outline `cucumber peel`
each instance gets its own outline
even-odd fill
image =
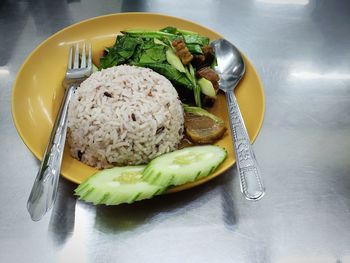
[[[201,178],[207,176],[217,169],[227,156],[226,150],[220,147],[212,145],[207,145],[203,146],[197,146],[189,147],[162,155],[154,159],[146,166],[136,166],[116,167],[99,171],[80,184],[75,190],[75,194],[81,200],[92,203],[95,205],[101,204],[108,205],[117,205],[123,203],[133,203],[133,202],[151,198],[164,192],[166,188],[187,183]]]
[[[207,176],[217,169],[222,162],[226,159],[227,154],[226,150],[220,147],[212,145],[206,145],[204,146],[197,146],[189,147],[159,156],[150,162],[146,167],[142,173],[142,178],[145,182],[165,188],[174,185],[174,186],[183,184],[194,181],[203,177]]]
[[[99,171],[86,180],[75,189],[75,194],[82,200],[93,203],[95,205],[100,204],[111,205],[115,205],[123,203],[132,203],[140,200],[152,198],[153,196],[161,193],[164,189],[157,185],[152,185],[146,182],[141,179],[142,175],[141,174],[145,167],[146,166],[127,166],[125,167],[116,167]]]

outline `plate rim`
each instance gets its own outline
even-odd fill
[[[11,99],[11,113],[15,128],[22,141],[29,150],[41,162],[43,153],[41,154],[30,147],[28,140],[26,140],[15,114],[15,91],[19,77],[29,61],[40,48],[57,35],[78,25],[84,23],[98,19],[102,19],[107,17],[118,16],[143,15],[144,16],[154,16],[170,18],[183,21],[198,26],[202,28],[216,33],[219,37],[224,38],[220,33],[208,27],[185,18],[154,12],[125,12],[121,13],[112,13],[81,20],[59,30],[45,39],[30,52],[22,63],[16,74],[16,76],[12,86]],[[238,48],[243,56],[244,60],[250,63],[252,72],[256,76],[258,84],[261,88],[262,111],[257,124],[257,129],[250,139],[251,143],[253,144],[257,138],[262,128],[265,117],[266,105],[266,101],[264,87],[259,74],[254,66],[244,53]],[[201,179],[182,185],[169,188],[165,193],[165,194],[178,192],[192,188],[211,180],[224,173],[232,167],[233,167],[236,162],[235,155],[233,162],[228,164],[225,168],[221,170],[219,174],[214,173]],[[64,175],[61,170],[60,176],[74,183],[79,184],[75,179],[70,176]]]

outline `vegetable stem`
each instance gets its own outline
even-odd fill
[[[210,113],[204,109],[199,107],[191,106],[190,106],[186,104],[182,103],[183,108],[186,113],[190,113],[201,116],[205,116],[210,118],[216,122],[217,123],[224,123],[223,120],[216,116]]]
[[[159,31],[141,30],[124,30],[126,31],[121,31],[121,33],[126,34],[128,34],[132,36],[141,36],[147,38],[153,38],[162,37],[175,38],[178,36],[170,33],[168,33]]]

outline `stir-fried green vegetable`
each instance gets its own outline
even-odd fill
[[[118,35],[114,45],[105,49],[105,55],[100,60],[100,68],[106,68],[122,64],[126,64],[150,68],[168,78],[177,88],[184,87],[192,91],[193,96],[192,99],[199,108],[202,104],[201,99],[201,88],[198,83],[196,75],[196,68],[190,63],[185,63],[179,58],[175,49],[172,43],[175,40],[181,40],[185,45],[191,56],[194,55],[203,55],[203,47],[209,46],[209,38],[200,35],[194,32],[178,29],[174,27],[167,27],[158,31],[142,30],[130,30],[122,31],[122,35]]]
[[[212,114],[204,109],[198,107],[190,106],[186,104],[183,103],[183,108],[186,113],[189,113],[200,116],[205,116],[213,120],[214,122],[219,123],[224,123],[223,120],[216,116],[217,115]]]

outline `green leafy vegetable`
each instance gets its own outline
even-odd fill
[[[193,83],[187,78],[186,74],[180,72],[168,63],[159,64],[155,63],[137,63],[133,65],[150,68],[155,71],[164,76],[170,80],[176,85],[179,85],[184,86],[189,89],[193,89]]]
[[[177,30],[177,28],[171,26],[167,26],[169,27],[166,27],[160,30],[162,32],[173,34],[176,34]]]
[[[192,54],[203,54],[202,47],[209,45],[209,38],[201,35],[195,32],[179,29],[173,26],[169,26],[159,30],[128,30],[122,31],[122,35],[118,35],[114,45],[105,49],[105,54],[100,60],[100,68],[107,68],[118,65],[126,64],[150,68],[169,79],[177,88],[178,90],[184,87],[192,92],[192,98],[180,98],[184,101],[194,101],[197,106],[201,107],[201,88],[198,84],[196,77],[196,73],[191,63],[185,66],[175,52],[175,48],[172,45],[172,40],[179,39],[183,40],[188,50]],[[182,89],[179,93],[188,96],[188,92],[182,92]]]
[[[177,29],[178,34],[185,35],[199,35],[197,32],[189,31],[190,30]]]
[[[198,44],[186,44],[187,47],[189,51],[193,54],[203,54],[203,52],[200,45]]]
[[[197,83],[195,75],[195,72],[193,67],[190,63],[186,68],[186,74],[188,78],[192,81],[193,87],[193,94],[195,102],[195,104],[199,107],[201,107],[201,89]]]
[[[157,44],[165,46],[167,46],[165,43],[157,38],[154,38],[154,43]]]
[[[198,33],[192,31],[179,29],[175,27],[169,26],[168,26],[164,28],[159,31],[172,34],[183,35],[198,35]]]
[[[178,36],[177,35],[168,33],[166,32],[157,31],[139,30],[127,30],[125,31],[121,31],[122,33],[133,37],[150,38],[167,38],[174,39]]]
[[[158,45],[154,44],[153,46],[143,50],[143,52],[142,52],[138,62],[142,64],[157,63],[162,63],[167,60],[166,59],[165,51],[165,47],[161,45]]]
[[[204,37],[199,35],[184,35],[183,37],[186,44],[197,44],[203,46],[205,46],[209,44],[209,39],[208,37]]]
[[[142,39],[136,38],[131,37],[127,35],[122,35],[124,36],[118,36],[116,42],[116,43],[113,47],[109,48],[106,49],[107,53],[107,56],[101,57],[100,62],[101,68],[107,68],[115,65],[119,65],[124,63],[133,56],[138,45],[140,45],[143,43]]]
[[[166,58],[168,62],[168,63],[181,72],[185,73],[186,71],[184,66],[179,58],[175,53],[172,48],[168,48],[166,51]]]

